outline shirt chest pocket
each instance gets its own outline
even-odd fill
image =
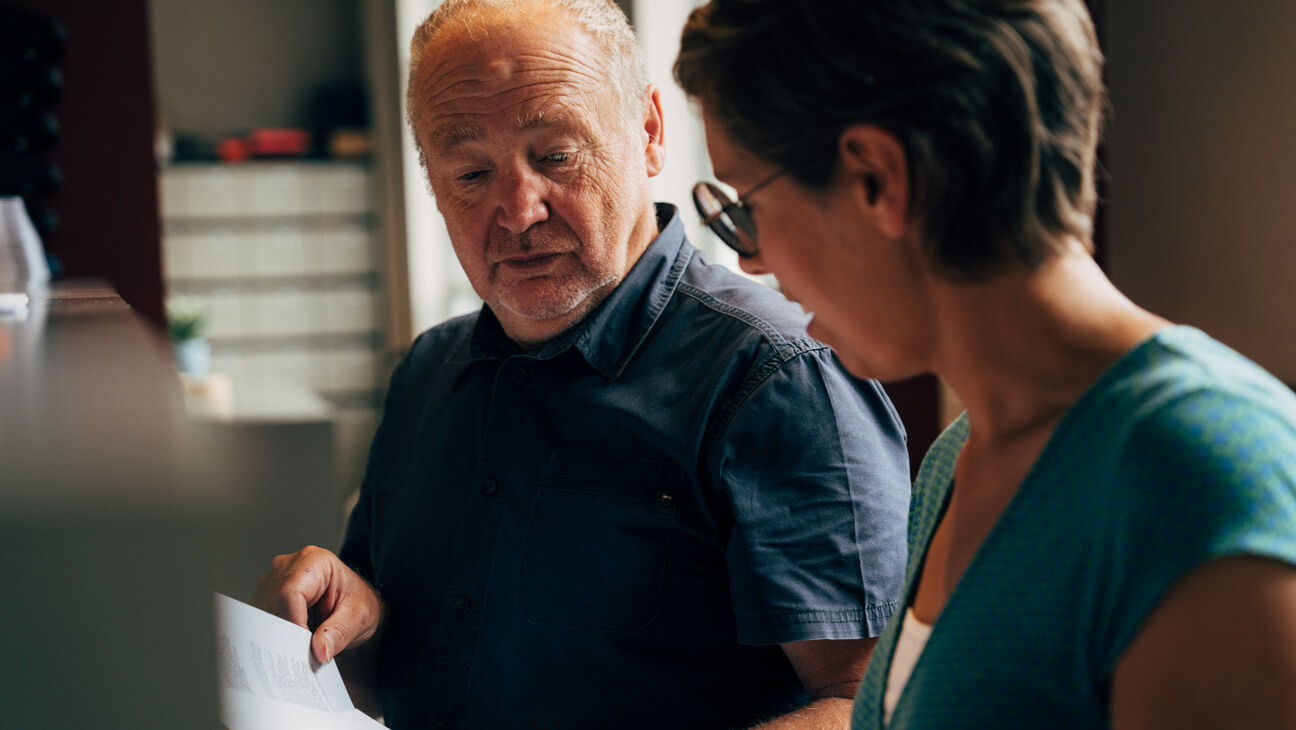
[[[538,497],[527,529],[526,544],[519,577],[518,601],[526,617],[533,623],[594,630],[631,633],[643,629],[658,613],[676,507],[683,484],[682,471],[672,463],[634,458],[557,451],[542,477]]]

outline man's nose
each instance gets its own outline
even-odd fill
[[[497,223],[506,230],[516,234],[520,234],[535,224],[547,220],[549,214],[545,191],[545,180],[534,170],[519,167],[504,176],[500,183],[499,201],[497,215]]]

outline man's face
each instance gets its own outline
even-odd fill
[[[478,295],[491,307],[511,338],[526,346],[541,343],[575,324],[613,290],[657,232],[647,183],[656,166],[644,153],[654,132],[624,122],[621,104],[610,87],[599,47],[564,14],[545,12],[517,26],[500,14],[484,18],[469,32],[456,25],[448,26],[434,39],[415,76],[421,113],[414,131],[425,158],[429,180],[459,260]]]

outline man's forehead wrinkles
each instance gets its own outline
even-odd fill
[[[603,75],[597,54],[561,49],[528,49],[518,53],[505,54],[501,52],[484,49],[471,49],[464,53],[453,53],[454,48],[443,48],[440,53],[433,53],[423,62],[422,89],[425,93],[439,93],[465,82],[491,83],[521,75],[539,74],[547,77],[554,76],[565,77],[565,82],[577,85],[584,83],[601,84]],[[442,84],[446,85],[445,89],[438,89]]]
[[[422,88],[424,98],[434,103],[439,99],[449,98],[453,100],[459,96],[474,97],[504,96],[532,90],[542,93],[559,93],[564,95],[593,94],[604,81],[592,73],[574,73],[563,68],[512,74],[506,76],[491,78],[476,77],[451,79],[447,78],[429,78]]]
[[[509,89],[464,87],[460,89],[461,93],[428,98],[426,108],[431,116],[444,121],[453,117],[484,117],[502,113],[514,113],[519,117],[529,118],[537,115],[551,117],[558,114],[561,110],[575,106],[586,107],[589,103],[589,97],[563,81],[545,79],[513,84]]]
[[[467,110],[455,111],[443,110],[437,115],[438,123],[436,128],[431,134],[431,144],[445,152],[464,143],[485,141],[489,136],[486,127],[481,123],[482,114]],[[491,109],[490,117],[499,114],[513,114],[513,128],[522,132],[540,129],[565,128],[577,125],[567,105],[556,107],[552,106],[538,107],[528,99]]]
[[[514,126],[521,130],[528,130],[547,127],[559,126],[567,123],[569,116],[561,110],[553,111],[542,109],[523,109],[519,113]]]
[[[610,86],[601,54],[590,40],[582,37],[574,47],[555,43],[550,39],[533,35],[529,44],[498,43],[495,37],[460,39],[433,50],[425,59],[419,78],[420,104],[424,112],[430,152],[437,155],[448,154],[465,144],[490,140],[498,133],[529,133],[535,130],[563,129],[590,136],[580,119],[582,113],[596,114]]]
[[[585,54],[576,54],[565,52],[541,50],[532,53],[524,53],[511,57],[519,71],[532,71],[559,70],[593,78],[597,76],[598,64],[592,59],[587,59]]]

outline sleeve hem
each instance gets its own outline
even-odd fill
[[[871,606],[826,610],[773,612],[738,617],[737,631],[739,642],[745,645],[769,645],[819,639],[853,639],[874,637],[880,635],[900,602],[890,602]]]

